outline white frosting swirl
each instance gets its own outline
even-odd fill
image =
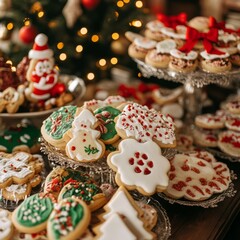
[[[186,35],[185,33],[181,34],[182,33],[177,33],[173,30],[175,29],[164,27],[161,29],[161,32],[167,36],[178,39],[186,39]]]
[[[157,20],[153,20],[153,21],[148,22],[146,25],[147,28],[154,32],[159,32],[162,28],[163,27],[164,27],[163,23],[162,23]]]
[[[176,44],[174,40],[169,39],[165,39],[167,40],[164,40],[160,42],[159,41],[156,45],[157,53],[170,53],[171,50],[176,48]]]
[[[136,38],[135,40],[134,38],[134,43],[138,46],[145,49],[153,49],[156,45],[156,41],[150,40],[146,38]]]
[[[172,49],[170,52],[171,56],[182,59],[190,60],[194,60],[198,57],[198,53],[195,51],[190,51],[189,53],[185,53],[180,51],[177,49]]]
[[[214,54],[210,54],[205,51],[203,51],[199,54],[205,59],[210,60],[220,58],[225,58],[229,57],[229,53],[226,52],[225,54],[219,54],[221,55]]]

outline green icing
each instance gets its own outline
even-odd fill
[[[115,129],[115,125],[114,118],[120,114],[122,112],[117,109],[110,106],[104,106],[106,107],[98,108],[98,109],[94,111],[94,113],[96,117],[101,119],[104,123],[104,127],[105,126],[107,130],[105,133],[101,133],[101,139],[106,140],[112,139],[117,133]]]
[[[22,225],[28,227],[33,227],[38,225],[46,221],[49,217],[53,209],[53,205],[52,200],[48,197],[40,197],[39,194],[35,194],[26,199],[19,207],[17,211],[17,221]]]
[[[62,138],[64,134],[65,133],[72,127],[72,123],[74,119],[75,114],[77,109],[77,106],[64,106],[59,109],[51,114],[44,122],[45,130],[53,139],[58,140]]]
[[[79,182],[93,181],[90,176],[86,173],[80,172],[81,171],[76,171],[69,169],[66,170],[68,174],[67,175],[62,177],[62,181],[64,185],[65,185],[68,180],[75,180]]]
[[[63,236],[65,236],[71,232],[75,230],[76,227],[79,223],[84,217],[84,210],[83,206],[79,203],[71,199],[65,199],[63,203],[62,201],[56,208],[57,209],[54,213],[50,219],[51,225],[52,223],[52,228],[54,239],[58,240],[59,239]]]
[[[118,149],[111,144],[107,144],[105,145],[106,147],[106,152],[107,150],[112,152],[117,150]]]
[[[81,199],[87,203],[87,204],[91,202],[93,199],[93,195],[94,197],[97,193],[101,192],[101,190],[96,184],[90,183],[77,183],[73,184],[69,184],[68,186],[66,186],[64,194],[63,193],[62,198],[67,198],[73,196],[75,196]]]
[[[14,147],[21,145],[25,145],[29,147],[30,148],[34,146],[34,145],[38,143],[38,139],[40,136],[40,130],[34,126],[29,124],[19,124],[15,126],[13,126],[5,130],[1,136],[0,134],[0,146],[4,146],[5,147],[7,152],[10,153],[12,152]]]

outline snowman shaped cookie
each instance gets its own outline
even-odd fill
[[[55,62],[53,56],[53,50],[49,49],[47,44],[48,40],[47,36],[41,33],[36,36],[35,41],[33,47],[29,52],[28,57],[30,58],[30,62],[28,70],[26,76],[27,80],[30,82],[29,87],[25,89],[25,95],[29,101],[44,101],[52,96],[52,94],[57,86],[58,76],[58,71],[55,67]]]

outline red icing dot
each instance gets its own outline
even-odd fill
[[[188,182],[192,180],[192,178],[191,177],[187,177],[186,180],[186,182]]]
[[[194,167],[192,167],[191,170],[194,171],[194,172],[199,174],[200,173],[199,169],[198,169]]]
[[[83,142],[86,142],[86,139],[83,139]]]
[[[148,175],[152,172],[147,168],[145,168],[144,171],[144,175]]]
[[[140,156],[140,153],[139,152],[135,152],[134,156],[137,158],[141,157]]]
[[[137,173],[141,173],[142,172],[140,168],[139,167],[135,167],[134,171]]]
[[[129,164],[132,165],[134,164],[134,158],[130,158],[129,160]]]
[[[203,178],[201,178],[198,180],[202,183],[200,184],[204,186],[205,185],[207,185],[207,180]]]
[[[153,163],[154,162],[150,161],[146,164],[151,168],[153,167]]]
[[[145,160],[149,159],[147,158],[149,157],[145,154],[142,154],[142,158]]]
[[[206,166],[206,164],[201,161],[200,160],[197,164],[200,166]]]
[[[140,160],[136,163],[139,163],[137,164],[141,166],[144,165],[144,162],[141,160]]]
[[[71,148],[72,151],[75,151],[76,149],[75,145],[74,147],[73,145]]]

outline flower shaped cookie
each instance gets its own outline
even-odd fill
[[[131,190],[136,189],[141,193],[145,195],[151,195],[158,191],[162,191],[167,188],[168,184],[168,178],[167,174],[169,170],[170,166],[169,161],[161,154],[161,150],[157,144],[152,141],[148,141],[144,143],[140,143],[133,139],[126,139],[120,142],[119,147],[120,151],[116,151],[110,154],[109,155],[107,161],[109,165],[116,172],[116,181],[119,186],[124,185],[127,189]]]

